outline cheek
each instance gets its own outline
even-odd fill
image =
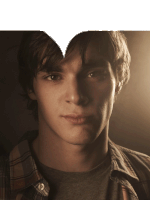
[[[98,116],[104,120],[105,119],[109,119],[109,118],[111,115],[113,107],[115,95],[115,82],[111,81],[108,82],[103,85],[103,86],[101,85],[96,89],[92,91],[94,106],[96,108],[95,112],[97,113],[97,117]]]
[[[58,88],[57,89],[53,87],[51,87],[47,84],[43,85],[45,86],[39,84],[39,85],[36,86],[35,90],[38,104],[38,108],[39,112],[40,113],[48,118],[52,116],[54,116],[59,113],[61,107],[60,102],[62,90],[60,92]]]
[[[113,101],[115,96],[115,82],[114,80],[110,81],[112,80],[105,82],[101,84],[102,83],[97,83],[94,85],[89,86],[89,93],[91,96],[93,100],[94,101],[100,104],[102,104],[106,102]]]
[[[114,103],[115,95],[115,85],[112,81],[109,85],[108,83],[108,87],[106,87],[106,91],[105,95],[106,101],[107,101],[113,104]]]
[[[43,85],[45,86],[38,84],[37,84],[34,90],[35,90],[37,100],[38,104],[38,107],[43,109],[51,106],[52,105],[52,101],[54,105],[55,102],[54,99],[54,97],[55,99],[54,94],[47,85]]]
[[[105,116],[105,118],[110,118],[112,111],[115,98],[115,84],[109,83],[111,84],[108,84],[106,88],[104,89],[106,89],[103,94],[103,96],[102,107],[100,103],[100,105],[99,110],[100,108],[101,113],[102,111]]]

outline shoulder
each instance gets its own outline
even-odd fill
[[[9,178],[10,169],[9,164],[9,155],[7,154],[0,156],[0,182],[2,178],[3,178],[3,179],[8,177]]]
[[[126,155],[128,159],[132,162],[138,163],[149,167],[150,169],[150,156],[140,152],[129,149],[118,145],[116,145],[119,150],[125,155]]]
[[[7,154],[5,155],[0,156],[0,199],[4,199],[5,193],[7,190],[7,194],[9,192],[10,188],[10,172],[9,161],[9,157]]]
[[[128,188],[128,184],[127,183],[130,183],[136,191],[136,193],[142,195],[148,195],[146,196],[150,197],[150,190],[149,192],[150,184],[150,156],[121,146],[114,143],[110,140],[109,141],[109,148],[111,159],[112,172],[116,172],[118,173],[114,173],[113,176],[115,175],[118,179],[119,180],[126,180],[127,188]]]
[[[112,151],[110,151],[112,158],[112,160],[116,161],[118,164],[119,162],[118,166],[122,166],[124,169],[124,165],[127,169],[129,169],[131,173],[135,171],[136,173],[137,174],[143,174],[146,178],[146,174],[148,174],[150,181],[150,156],[147,155],[130,149],[126,148],[116,144],[110,140],[109,139],[110,150]]]
[[[0,177],[2,173],[5,173],[7,168],[8,168],[9,160],[9,155],[7,154],[3,154],[5,155],[1,155],[0,158]]]
[[[150,180],[150,156],[146,155],[146,154],[135,151],[118,145],[116,145],[122,156],[124,160],[124,163],[129,166],[130,164],[137,175],[141,180]]]
[[[140,152],[133,150],[127,148],[114,143],[115,142],[112,142],[109,138],[109,144],[113,153],[111,154],[116,156],[113,157],[120,159],[122,156],[124,161],[129,161],[129,162],[141,165],[144,165],[148,167],[149,169],[150,167],[150,156]]]

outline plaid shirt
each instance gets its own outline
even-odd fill
[[[30,139],[34,139],[38,133],[34,132],[26,134],[18,145],[12,150],[8,156],[2,156],[0,159],[0,200],[47,200],[50,188],[46,180],[42,176],[38,170],[33,157],[32,156],[29,144]],[[110,179],[119,183],[122,185],[122,189],[124,200],[138,200],[136,199],[145,200],[150,200],[150,157],[144,154],[133,151],[120,146],[115,144],[109,139],[109,149],[111,157],[111,168]],[[111,198],[106,200],[112,199]]]

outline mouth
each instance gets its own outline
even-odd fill
[[[69,114],[71,115],[66,115],[62,116],[62,117],[72,124],[76,125],[80,125],[85,124],[89,122],[90,116],[79,115],[73,114]]]

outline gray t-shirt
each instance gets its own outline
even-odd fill
[[[48,182],[50,186],[50,188],[49,199],[54,200],[111,200],[123,200],[121,185],[112,181],[109,177],[110,173],[110,158],[109,153],[108,155],[102,163],[93,169],[89,171],[85,172],[66,172],[50,168],[44,165],[38,161],[38,166],[40,171],[43,176]]]

